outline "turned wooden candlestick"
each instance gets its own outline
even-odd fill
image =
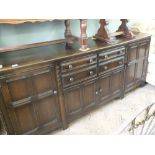
[[[117,31],[118,32],[123,32],[123,34],[122,35],[127,38],[133,38],[133,35],[131,31],[129,30],[127,25],[128,21],[127,19],[121,19],[121,23],[122,22]]]
[[[105,19],[100,19],[99,24],[100,22],[100,26],[97,33],[94,38],[95,38],[99,40],[109,43],[115,38],[112,38],[111,34],[109,32],[107,27],[108,23]]]
[[[81,47],[80,50],[85,51],[89,49],[88,46],[87,39],[87,35],[86,31],[87,27],[87,20],[85,19],[80,19],[80,26],[81,32],[80,39],[80,43]]]

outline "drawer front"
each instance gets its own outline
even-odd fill
[[[79,82],[89,79],[93,77],[96,77],[97,75],[97,70],[96,66],[93,66],[86,69],[82,70],[81,70],[77,72],[74,72],[62,75],[63,88],[64,87],[65,87],[73,85],[78,83]]]
[[[99,74],[101,74],[105,73],[109,71],[113,71],[112,70],[120,68],[124,66],[124,57],[119,57],[121,58],[114,59],[104,63],[103,61],[103,63],[99,63]]]
[[[106,51],[99,53],[99,62],[110,60],[110,59],[125,55],[125,48],[123,47],[119,48],[114,48],[116,49]]]
[[[72,70],[87,66],[92,65],[97,63],[97,55],[95,54],[96,55],[92,55],[81,57],[76,58],[71,60],[65,61],[61,63],[61,72],[65,72],[72,71]]]

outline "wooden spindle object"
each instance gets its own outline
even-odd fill
[[[126,37],[127,38],[133,38],[134,36],[130,30],[129,30],[127,25],[128,21],[127,19],[121,19],[121,23],[122,22],[117,31],[118,32],[122,32],[122,36]]]
[[[81,28],[80,42],[81,47],[80,50],[82,51],[86,51],[90,48],[88,48],[87,37],[87,32],[86,34],[87,26],[87,20],[85,19],[80,19],[80,30]]]
[[[112,37],[108,30],[107,25],[108,27],[108,22],[104,19],[100,19],[99,24],[100,22],[100,26],[97,33],[94,38],[98,39],[99,40],[103,41],[107,43],[111,43],[113,39],[114,40],[114,38],[112,38]]]

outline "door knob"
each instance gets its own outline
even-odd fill
[[[108,59],[108,55],[105,55],[104,58],[107,59]]]
[[[93,59],[92,58],[88,61],[91,63],[93,63]]]
[[[72,77],[68,80],[71,82],[75,81],[74,80],[74,78]]]
[[[69,65],[69,69],[72,69],[74,67],[71,65]]]
[[[96,91],[95,94],[98,95],[98,91]]]
[[[106,66],[104,66],[104,70],[107,70],[109,68]]]
[[[95,73],[92,71],[88,72],[90,73],[90,77],[91,76]]]
[[[124,63],[121,61],[119,61],[119,65],[122,65]]]
[[[100,87],[99,92],[101,93],[103,91]]]
[[[57,95],[57,91],[55,89],[53,92],[54,95]]]

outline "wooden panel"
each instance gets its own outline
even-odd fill
[[[111,94],[110,93],[111,82],[110,79],[110,75],[107,76],[99,78],[99,83],[98,81],[99,85],[98,83],[99,90],[98,91],[100,100],[99,103],[105,102],[103,101],[108,98],[108,96],[109,98]]]
[[[74,88],[70,90],[64,92],[64,98],[66,110],[68,119],[73,119],[70,117],[76,117],[77,115],[77,114],[81,113],[82,109],[81,93],[81,89],[79,87],[75,87],[77,88]]]
[[[33,105],[25,105],[14,109],[9,109],[9,112],[13,114],[11,115],[14,115],[14,118],[11,117],[11,120],[13,124],[15,131],[16,134],[22,134],[32,130],[38,127],[37,126],[36,120],[34,114],[34,110]]]
[[[143,58],[142,60],[138,61],[137,65],[136,76],[135,77],[136,81],[141,81],[143,73],[144,62]]]
[[[133,84],[133,83],[135,79],[135,75],[136,63],[134,63],[132,64],[128,66],[127,65],[126,74],[126,84],[129,85]]]
[[[118,71],[120,72],[113,73],[111,79],[111,90],[113,94],[118,93],[122,90],[123,86],[123,72],[122,71]]]
[[[82,93],[83,97],[82,95],[83,99],[82,98],[84,109],[87,109],[91,107],[95,106],[96,102],[96,98],[97,94],[96,95],[97,87],[96,81],[94,81],[83,85]]]
[[[54,124],[58,122],[60,122],[60,114],[59,110],[57,97],[51,96],[44,99],[40,99],[42,100],[37,101],[36,106],[36,110],[38,114],[38,120],[39,126],[43,126],[48,124],[50,125]]]
[[[132,45],[130,45],[128,49],[127,56],[128,62],[131,62],[136,60],[137,56],[138,45],[136,44]]]
[[[28,81],[25,76],[20,76],[22,77],[14,77],[13,79],[13,77],[6,81],[7,83],[8,89],[10,93],[11,99],[13,101],[15,101],[23,99],[29,97],[30,93],[31,93],[29,88],[29,84]]]
[[[40,93],[50,90],[55,90],[56,88],[56,83],[54,71],[55,70],[47,68],[42,71],[43,70],[41,70],[37,72],[34,73],[33,76],[32,80],[34,88],[36,93]]]

